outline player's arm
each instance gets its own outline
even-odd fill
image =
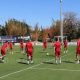
[[[9,46],[9,44],[7,44],[6,49],[7,54],[8,53],[10,49]]]
[[[63,49],[64,43],[61,43],[61,48],[60,46],[61,53],[63,53]]]
[[[28,50],[27,49],[27,45],[25,45],[25,49],[26,53]]]
[[[34,52],[34,45],[32,43],[32,52]]]
[[[53,43],[54,51],[55,54],[55,43]]]

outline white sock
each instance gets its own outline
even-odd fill
[[[61,63],[61,58],[59,58],[59,63]]]
[[[56,59],[56,63],[59,63],[57,61]]]
[[[76,62],[79,63],[79,60]]]
[[[64,52],[65,54],[65,51]]]

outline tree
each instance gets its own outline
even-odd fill
[[[2,36],[7,35],[7,32],[5,27],[4,26],[0,26],[1,27],[0,30],[0,35],[4,35]]]
[[[63,32],[64,30],[64,35],[66,35],[71,39],[72,39],[76,38],[76,34],[77,30],[76,26],[77,20],[76,14],[73,12],[68,12],[64,14],[64,18],[63,23],[64,28]]]
[[[8,35],[17,35],[15,36],[19,35],[21,36],[24,35],[31,33],[30,32],[30,26],[24,22],[21,22],[15,19],[10,19],[10,21],[9,19],[7,23],[6,21],[5,27]]]
[[[77,38],[79,38],[80,36],[80,20],[78,20],[76,25],[77,31]]]
[[[50,30],[51,31],[49,31],[52,37],[57,36],[61,35],[60,34],[60,21],[58,20],[56,21],[55,22],[55,23],[51,25]]]

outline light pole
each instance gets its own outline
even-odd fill
[[[62,42],[63,44],[63,24],[62,13],[62,0],[60,0],[60,34]]]

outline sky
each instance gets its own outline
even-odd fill
[[[33,27],[36,25],[37,22],[39,26],[47,27],[51,25],[54,18],[54,20],[60,19],[60,0],[0,0],[0,24],[3,25],[4,25],[7,20],[8,22],[8,20],[13,18],[21,21],[24,21]],[[80,5],[80,0],[63,0],[62,3],[62,11],[63,13],[68,12],[75,12],[79,18],[80,16],[80,7],[79,9]]]

